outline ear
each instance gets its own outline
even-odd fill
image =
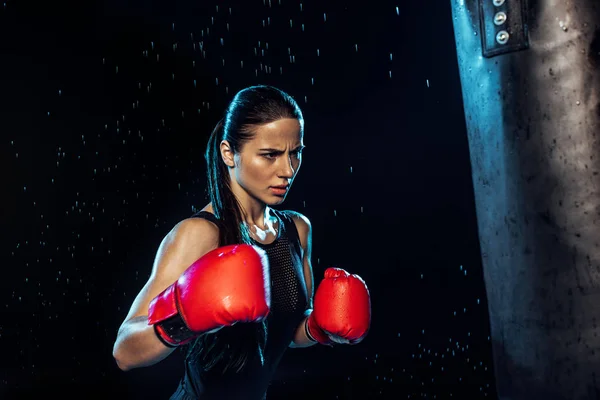
[[[224,163],[229,167],[231,168],[235,166],[234,157],[234,153],[231,148],[228,142],[229,141],[223,140],[220,144],[220,153]]]

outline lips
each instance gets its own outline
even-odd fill
[[[290,186],[272,186],[270,189],[273,194],[277,196],[285,196],[288,190],[288,187]]]

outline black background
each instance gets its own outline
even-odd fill
[[[135,297],[147,279],[160,241],[176,223],[207,203],[203,154],[210,131],[237,90],[258,83],[274,85],[294,96],[305,113],[304,163],[288,199],[280,208],[298,210],[313,222],[313,268],[317,283],[328,266],[338,266],[365,278],[372,296],[372,329],[361,345],[288,349],[269,391],[269,399],[297,397],[325,399],[495,398],[487,306],[480,258],[467,141],[449,1],[372,2],[248,0],[244,2],[114,1],[48,2],[8,1],[0,4],[0,115],[2,194],[0,322],[0,397],[10,399],[57,395],[68,398],[169,398],[184,370],[180,351],[153,366],[122,373],[111,358],[117,331]]]

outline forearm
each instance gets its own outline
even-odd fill
[[[295,348],[300,348],[309,347],[313,345],[317,344],[317,342],[312,340],[307,336],[306,331],[306,321],[312,310],[308,310],[304,317],[302,321],[297,328],[292,342],[288,347]]]
[[[131,369],[153,365],[164,359],[173,352],[175,348],[171,348],[164,345],[157,337],[153,325],[148,325],[147,316],[141,316],[132,319],[124,323],[119,330],[113,349],[113,356],[121,370],[126,371]]]

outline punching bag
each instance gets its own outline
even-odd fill
[[[600,0],[544,0],[530,1],[492,0],[451,0],[452,13],[472,170],[478,229],[489,311],[496,388],[500,400],[600,400]]]

